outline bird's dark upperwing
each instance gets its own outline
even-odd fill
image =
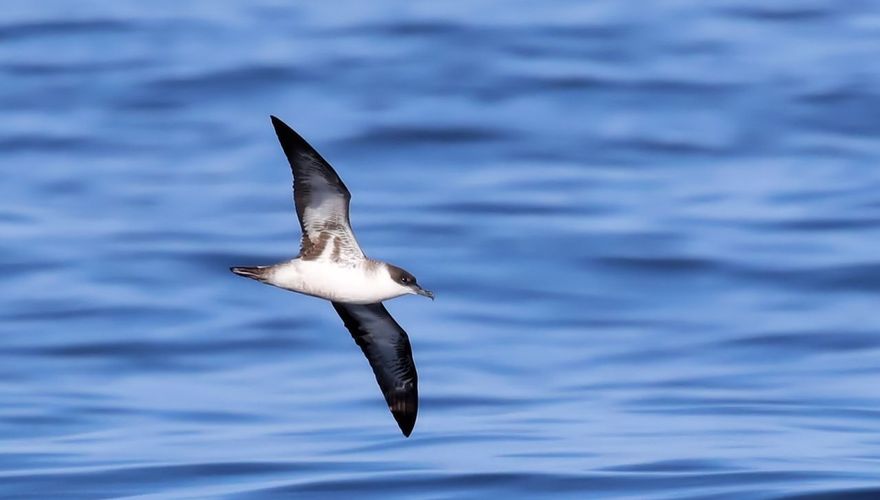
[[[331,254],[335,260],[349,261],[363,259],[364,255],[359,246],[351,229],[349,211],[351,195],[341,179],[328,162],[297,133],[277,117],[271,116],[272,122],[281,145],[291,167],[294,179],[293,186],[296,211],[302,228],[301,257],[306,260],[316,259],[322,255],[327,245],[334,244]]]
[[[391,316],[382,303],[359,305],[333,302],[334,307],[357,344],[361,347],[371,366],[388,405],[403,434],[409,437],[415,424],[418,404],[417,375],[407,334]]]

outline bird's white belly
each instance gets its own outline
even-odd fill
[[[370,269],[367,265],[346,266],[327,261],[306,261],[295,259],[276,268],[269,281],[273,285],[293,291],[322,298],[336,302],[363,304],[380,302],[401,295],[398,289],[389,289],[385,282],[391,282],[388,278],[379,274],[381,270]]]

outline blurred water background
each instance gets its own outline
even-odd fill
[[[535,498],[880,498],[880,243],[880,8],[874,1],[466,2],[6,2],[0,22],[0,496],[6,498]],[[352,219],[365,252],[410,269],[439,299],[401,298],[387,305],[411,336],[421,380],[422,410],[412,439],[403,439],[385,406],[366,361],[328,304],[235,277],[227,266],[276,262],[296,254],[299,236],[290,194],[290,173],[269,123],[270,112],[289,122],[332,162],[354,194]]]

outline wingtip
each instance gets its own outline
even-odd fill
[[[414,428],[416,420],[416,416],[414,414],[394,413],[394,417],[397,422],[402,433],[406,438],[410,437]]]
[[[402,432],[404,437],[409,437],[416,425],[416,419],[413,419],[405,423],[403,420],[398,420],[396,425],[400,426],[400,432]]]
[[[293,151],[312,151],[313,149],[295,130],[275,115],[270,115],[271,120],[273,127],[285,153],[289,155]]]
[[[270,119],[273,125],[273,127],[277,130],[282,129],[289,129],[290,127],[284,122],[281,119],[274,115],[270,115]]]

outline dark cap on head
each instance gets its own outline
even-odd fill
[[[417,282],[415,277],[410,273],[403,269],[393,265],[386,263],[390,277],[394,282],[410,289],[415,293],[429,298],[433,300],[434,298],[434,293],[421,287]]]
[[[405,270],[399,267],[395,266],[391,264],[386,264],[390,275],[392,280],[405,286],[410,286],[418,283],[415,278],[412,274]]]

